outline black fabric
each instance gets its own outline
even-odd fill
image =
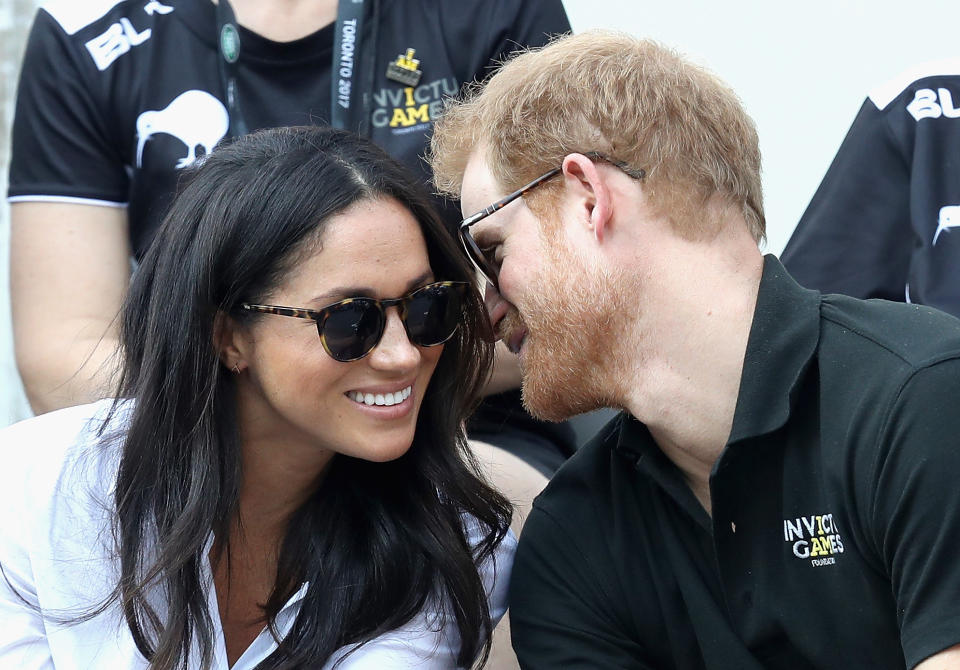
[[[517,389],[487,397],[468,422],[468,435],[477,439],[501,446],[528,462],[549,478],[566,459],[576,451],[577,439],[571,426],[566,422],[547,422],[536,419],[524,410],[521,399],[521,391]],[[529,442],[525,447],[518,440],[510,440],[509,445],[506,433],[516,431],[516,437]],[[528,440],[528,436],[540,436],[535,440]]]
[[[875,297],[930,305],[960,316],[960,231],[955,230],[960,221],[960,115],[960,75],[932,74],[912,82],[888,100],[877,94],[864,102],[833,162],[782,254],[784,264],[801,285],[823,291],[863,298]]]
[[[218,64],[215,5],[208,0],[123,1],[73,27],[61,14],[73,17],[94,11],[82,3],[52,7],[58,18],[43,9],[39,10],[29,38],[18,93],[13,130],[9,191],[10,200],[73,198],[128,205],[133,255],[142,257],[176,191],[179,169],[212,148],[227,133],[227,116]],[[433,123],[446,97],[457,95],[464,84],[489,76],[498,61],[522,45],[537,46],[570,28],[560,0],[480,0],[465,2],[434,0],[379,0],[379,24],[364,21],[364,43],[376,47],[358,56],[360,69],[373,74],[369,100],[370,137],[428,183],[430,170],[423,157]],[[250,129],[328,122],[330,115],[330,74],[334,25],[298,40],[279,44],[240,27],[242,53],[236,71],[245,120]],[[555,452],[564,458],[573,448],[574,436],[569,425],[538,423],[521,409],[518,392],[491,397],[482,404],[470,426],[483,430],[488,441],[497,442],[489,433],[505,433],[518,426],[520,436],[533,432],[555,445]],[[412,47],[423,75],[417,86],[408,88],[386,77],[387,65]],[[460,220],[458,204],[434,198],[452,229]],[[351,119],[358,130],[362,118]],[[361,74],[356,83],[371,79]]]
[[[909,667],[960,641],[960,574],[955,568],[960,522],[960,490],[955,481],[960,468],[960,415],[953,407],[960,392],[960,321],[930,308],[816,293],[799,287],[772,255],[766,258],[730,439],[710,475],[712,517],[706,514],[676,467],[660,451],[644,425],[621,413],[563,466],[534,505],[521,537],[511,585],[511,622],[514,643],[523,668],[790,669],[849,667],[880,669]]]

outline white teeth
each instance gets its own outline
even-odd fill
[[[351,391],[346,395],[356,402],[368,405],[387,406],[392,406],[402,402],[411,395],[413,387],[409,386],[397,392],[379,394],[365,393],[358,391]]]

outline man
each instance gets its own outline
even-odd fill
[[[960,668],[960,571],[956,566],[956,537],[960,535],[959,414],[954,408],[960,389],[960,321],[929,308],[824,295],[798,287],[775,258],[757,251],[764,232],[757,133],[734,94],[716,78],[657,44],[611,33],[591,31],[514,58],[469,100],[445,111],[432,140],[432,162],[440,189],[462,196],[464,246],[490,281],[487,303],[496,332],[522,360],[524,402],[537,416],[557,420],[604,405],[625,410],[560,469],[527,518],[512,578],[513,641],[523,668],[560,668]]]
[[[838,152],[782,255],[784,264],[803,286],[863,298],[877,297],[928,305],[960,316],[960,237],[955,230],[960,224],[960,182],[957,178],[957,157],[960,153],[960,72],[960,58],[946,61],[922,64],[876,88],[864,102]]]

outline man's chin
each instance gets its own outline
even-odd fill
[[[600,399],[584,393],[583,380],[565,380],[542,375],[529,371],[529,362],[524,369],[521,394],[524,407],[532,416],[543,421],[560,422],[577,415],[598,409],[604,406]]]

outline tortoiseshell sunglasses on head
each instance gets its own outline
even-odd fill
[[[426,347],[439,345],[450,339],[458,327],[468,284],[464,282],[444,281],[428,284],[400,298],[379,300],[367,297],[346,298],[317,310],[270,305],[242,304],[243,310],[314,320],[325,351],[337,361],[348,362],[362,358],[375,348],[382,338],[386,325],[386,309],[396,306],[411,343]]]

